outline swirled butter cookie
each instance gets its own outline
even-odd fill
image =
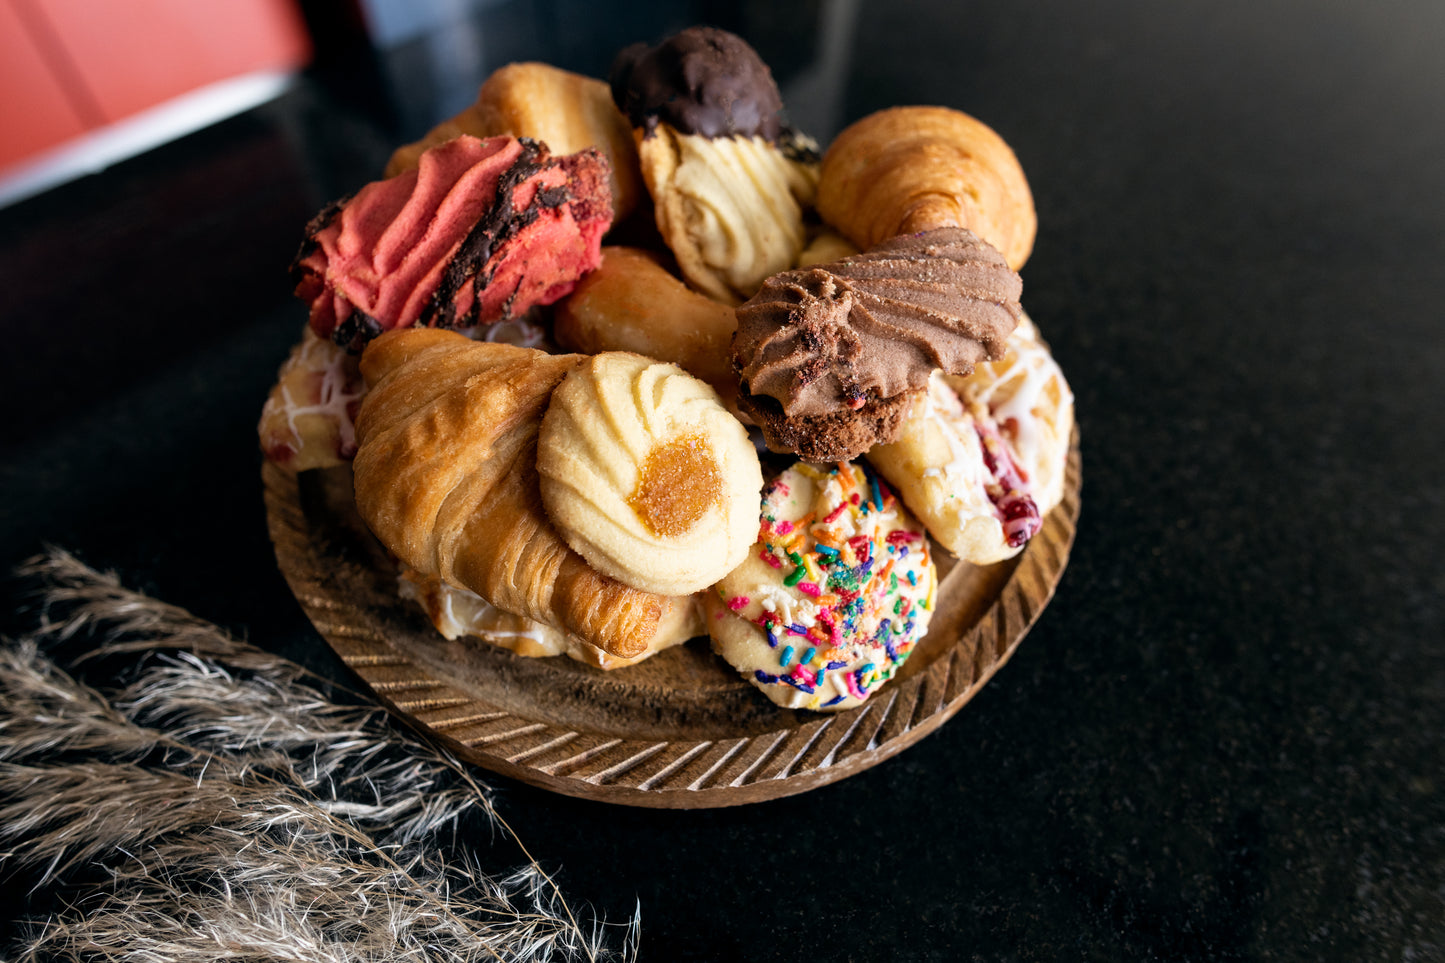
[[[717,652],[777,704],[792,708],[836,710],[859,705],[894,674],[926,632],[933,610],[938,580],[924,531],[885,484],[858,464],[842,463],[831,470],[799,462],[784,472],[764,490],[758,539],[747,559],[707,594],[707,626]]]
[[[567,543],[597,570],[631,587],[666,595],[687,595],[712,585],[742,560],[754,538],[762,478],[757,454],[741,424],[723,407],[714,389],[676,366],[622,351],[597,354],[570,372],[554,392],[540,430],[537,461],[543,503],[550,521]]]

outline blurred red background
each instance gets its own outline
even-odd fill
[[[293,71],[305,65],[312,51],[303,17],[293,0],[129,0],[0,0],[0,143],[0,176],[53,148],[214,83],[253,74]]]

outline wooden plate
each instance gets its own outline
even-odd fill
[[[281,571],[317,630],[386,706],[451,748],[460,758],[530,784],[573,796],[646,807],[695,808],[734,805],[781,797],[836,781],[885,760],[932,731],[957,712],[1008,659],[1051,597],[1068,560],[1080,507],[1080,459],[1076,441],[1068,463],[1065,497],[1023,553],[1008,562],[980,569],[937,552],[941,589],[930,631],[896,677],[861,707],[830,715],[778,708],[696,639],[631,667],[604,672],[566,658],[526,659],[476,640],[445,641],[416,607],[397,599],[395,569],[355,513],[349,468],[293,473],[266,463],[263,473],[269,527]]]

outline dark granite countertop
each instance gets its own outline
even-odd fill
[[[718,811],[642,811],[568,799],[496,778],[507,819],[569,893],[619,920],[642,903],[644,959],[855,960],[1445,960],[1445,449],[1445,117],[1445,7],[1425,2],[1077,3],[957,4],[934,0],[678,6],[563,3],[487,5],[475,21],[473,70],[529,58],[600,75],[617,46],[705,20],[742,32],[773,66],[797,124],[825,141],[851,120],[889,104],[946,103],[985,119],[1014,146],[1034,189],[1041,224],[1023,299],[1073,383],[1083,446],[1083,512],[1072,559],[1055,599],[1010,663],[946,726],[896,758],[832,786],[780,801]],[[376,176],[391,148],[469,100],[476,77],[445,78],[440,45],[420,40],[366,65],[325,63],[281,100],[0,213],[0,395],[15,418],[0,436],[0,567],[55,543],[140,588],[333,674],[343,673],[290,596],[267,540],[253,428],[261,402],[305,317],[285,278],[301,227],[318,206]],[[28,617],[10,604],[5,631],[23,631]],[[354,93],[393,90],[389,104]]]

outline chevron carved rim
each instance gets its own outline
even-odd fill
[[[980,616],[935,652],[926,669],[897,679],[856,709],[828,715],[779,712],[780,725],[755,734],[704,739],[635,738],[548,722],[546,712],[491,704],[447,680],[397,646],[375,599],[360,597],[338,573],[359,567],[319,526],[296,474],[266,463],[262,473],[269,528],[279,566],[300,604],[324,639],[384,705],[476,765],[543,788],[574,796],[645,807],[696,808],[735,805],[785,796],[830,783],[883,761],[937,728],[959,710],[1009,658],[1049,602],[1067,564],[1080,513],[1081,461],[1076,433],[1067,466],[1064,499],[1013,563],[1014,568]]]

